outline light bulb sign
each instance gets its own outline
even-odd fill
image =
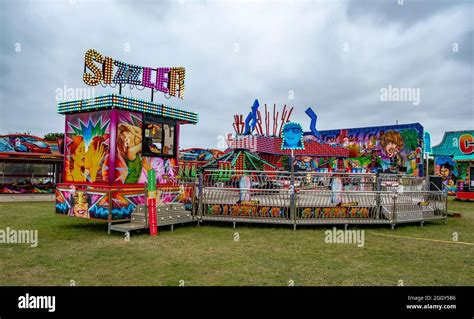
[[[162,92],[182,99],[184,98],[184,91],[185,67],[163,67],[155,68],[138,66],[126,63],[104,56],[95,50],[90,48],[85,55],[85,61],[83,79],[85,83],[91,86],[95,86],[99,84],[125,84],[138,85]]]

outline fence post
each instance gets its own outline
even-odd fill
[[[394,229],[397,221],[397,203],[398,193],[394,192],[392,195],[393,202],[392,211],[392,222],[391,226],[392,230]]]
[[[291,153],[291,167],[290,188],[290,195],[291,193],[290,202],[290,216],[293,220],[294,231],[295,229],[296,231],[296,220],[295,199],[295,184],[294,167],[293,163],[294,159],[294,152],[292,148]]]
[[[292,199],[290,203],[291,206],[290,211],[292,211],[293,218],[294,230],[296,230],[296,224],[297,220],[296,211],[296,192],[293,184],[292,189],[293,187],[292,194]]]
[[[380,219],[381,207],[381,195],[380,191],[376,191],[376,195],[375,193],[376,199],[376,210],[375,219]]]
[[[442,196],[444,196],[445,200],[445,210],[444,208],[445,221],[447,221],[448,213],[448,197],[447,193],[441,192]]]
[[[198,222],[199,224],[202,220],[202,216],[203,210],[202,204],[203,206],[203,172],[202,172],[198,174],[198,183],[197,188],[196,186],[198,192],[198,196],[197,215],[199,215]]]

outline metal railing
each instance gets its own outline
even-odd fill
[[[384,223],[392,225],[409,222],[423,222],[428,220],[447,219],[446,193],[426,190],[425,178],[383,174],[379,175],[363,173],[329,173],[313,172],[295,173],[293,180],[290,172],[270,171],[252,171],[206,170],[199,177],[196,194],[196,215],[199,220],[213,220],[273,223],[304,224],[362,224]]]
[[[395,174],[379,174],[377,177],[377,190],[384,191],[419,191],[428,190],[428,185],[425,178],[421,177],[410,176]]]
[[[376,182],[376,174],[368,173],[352,173],[308,172],[297,172],[295,175],[295,187],[298,189],[330,190],[331,190],[335,182],[340,183],[341,187],[344,191],[370,191],[375,190]]]

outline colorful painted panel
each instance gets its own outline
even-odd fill
[[[115,182],[123,184],[133,184],[146,182],[147,178],[147,171],[152,168],[156,171],[157,181],[158,184],[163,184],[175,181],[176,162],[174,158],[146,157],[142,155],[142,117],[141,113],[124,111],[119,111],[117,129],[116,156]]]
[[[207,205],[206,211],[208,215],[230,216],[249,217],[269,217],[287,219],[289,215],[289,209],[284,207],[283,208],[277,207],[264,206],[254,205],[250,203],[247,205],[222,205],[224,204]]]
[[[56,191],[56,213],[63,214],[74,217],[83,218],[102,219],[107,220],[109,213],[109,193],[105,191],[90,191],[71,189],[64,189],[58,188]]]
[[[114,191],[112,197],[112,220],[130,219],[131,213],[133,212],[137,205],[145,205],[145,196],[143,192],[139,193],[128,192]]]
[[[452,157],[448,156],[439,156],[435,158],[435,175],[442,177],[444,190],[447,191],[448,195],[455,195],[457,188],[456,181],[463,181],[465,184],[466,180],[467,162],[455,162]]]
[[[315,208],[311,207],[299,209],[299,213],[302,219],[315,218],[370,218],[370,208],[366,207],[317,207]]]
[[[110,141],[110,113],[106,111],[78,114],[69,114],[66,118],[66,132],[65,136],[66,140],[65,181],[70,182],[84,182],[89,183],[109,181],[108,172]]]
[[[350,149],[349,158],[345,163],[346,169],[357,168],[368,168],[374,170],[384,171],[389,170],[397,170],[411,175],[418,176],[422,175],[422,164],[421,155],[423,139],[423,128],[419,123],[414,124],[398,125],[378,127],[357,128],[337,130],[320,131],[321,139],[325,142],[331,144],[338,144]]]
[[[13,152],[30,153],[34,153],[51,154],[51,148],[49,144],[44,140],[38,137],[29,135],[17,134],[11,134],[13,135],[0,136],[0,152]]]

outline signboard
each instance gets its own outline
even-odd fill
[[[157,236],[158,234],[157,224],[156,201],[156,174],[154,169],[150,169],[148,172],[148,192],[147,203],[149,219],[150,235],[153,236]]]
[[[83,79],[85,83],[91,86],[95,86],[99,84],[125,84],[138,85],[162,92],[171,96],[176,96],[182,99],[184,98],[184,91],[185,67],[163,67],[155,68],[138,66],[126,63],[104,56],[95,50],[90,48],[85,55],[85,61]]]
[[[468,155],[474,153],[474,136],[470,134],[467,133],[460,136],[459,141],[459,148],[462,153],[466,155]]]

